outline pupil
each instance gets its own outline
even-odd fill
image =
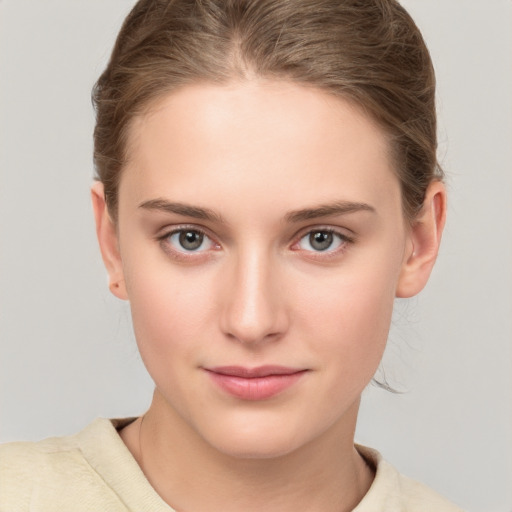
[[[181,233],[180,234],[179,239],[180,245],[184,248],[188,250],[194,250],[198,249],[201,245],[203,241],[203,234],[193,231],[186,231]]]
[[[333,241],[333,237],[332,233],[328,232],[317,232],[310,235],[310,243],[313,248],[319,251],[323,251],[327,249],[331,246]]]

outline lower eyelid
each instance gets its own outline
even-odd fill
[[[158,242],[163,246],[167,253],[171,252],[182,258],[203,256],[207,251],[220,249],[220,245],[207,233],[203,230],[192,226],[181,226],[173,229],[157,237]],[[184,232],[185,231],[192,231],[201,234],[204,238],[204,239],[209,241],[207,248],[195,251],[192,250],[188,251],[184,248],[181,250],[170,243],[170,238],[174,235]]]
[[[344,233],[331,228],[319,226],[320,227],[303,232],[296,240],[291,247],[292,250],[302,253],[304,257],[308,259],[322,261],[326,261],[330,259],[335,259],[341,257],[350,247],[355,242],[355,238]],[[333,249],[328,248],[324,251],[304,248],[304,249],[299,246],[300,243],[303,238],[308,236],[316,232],[328,232],[339,238],[338,246]]]
[[[220,244],[204,230],[197,227],[184,225],[170,230],[156,237],[159,242],[167,253],[173,252],[178,258],[198,257],[212,250],[217,250],[221,249]],[[325,258],[335,256],[346,250],[348,245],[354,243],[354,238],[334,229],[319,227],[315,229],[310,229],[299,236],[293,244],[291,248],[298,247],[294,250],[302,250],[309,253],[314,257]],[[192,250],[188,251],[184,248],[180,250],[170,243],[169,239],[174,235],[188,230],[196,232],[204,236],[209,242],[207,248],[196,251]],[[328,248],[324,251],[311,249],[302,249],[298,246],[303,238],[317,232],[325,232],[333,234],[339,241],[338,247],[332,249]]]

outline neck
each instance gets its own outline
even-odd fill
[[[253,511],[279,512],[316,510],[339,512],[352,510],[367,492],[373,479],[373,473],[355,449],[353,440],[359,402],[355,403],[342,423],[335,425],[320,437],[290,453],[270,458],[251,458],[235,457],[218,451],[197,434],[176,412],[170,409],[161,395],[156,391],[151,407],[146,414],[123,431],[121,436],[158,494],[177,511],[192,511],[206,510],[210,512]]]

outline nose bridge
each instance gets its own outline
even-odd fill
[[[277,262],[275,257],[268,251],[253,244],[238,253],[231,266],[230,272],[229,287],[223,313],[223,329],[225,333],[243,343],[255,343],[274,338],[283,333],[286,328],[284,305],[281,301],[279,290]]]

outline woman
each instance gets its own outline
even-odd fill
[[[93,92],[97,114],[94,155],[99,178],[92,191],[97,233],[113,294],[130,302],[138,347],[156,387],[152,404],[143,417],[112,422],[99,420],[74,437],[3,447],[1,510],[309,510],[334,511],[459,510],[433,492],[399,474],[373,450],[353,444],[360,395],[375,373],[385,346],[395,297],[412,297],[425,286],[436,257],[445,220],[445,191],[437,162],[433,71],[427,49],[410,16],[394,1],[353,2],[307,1],[142,1],[134,7],[120,32],[111,60]]]

